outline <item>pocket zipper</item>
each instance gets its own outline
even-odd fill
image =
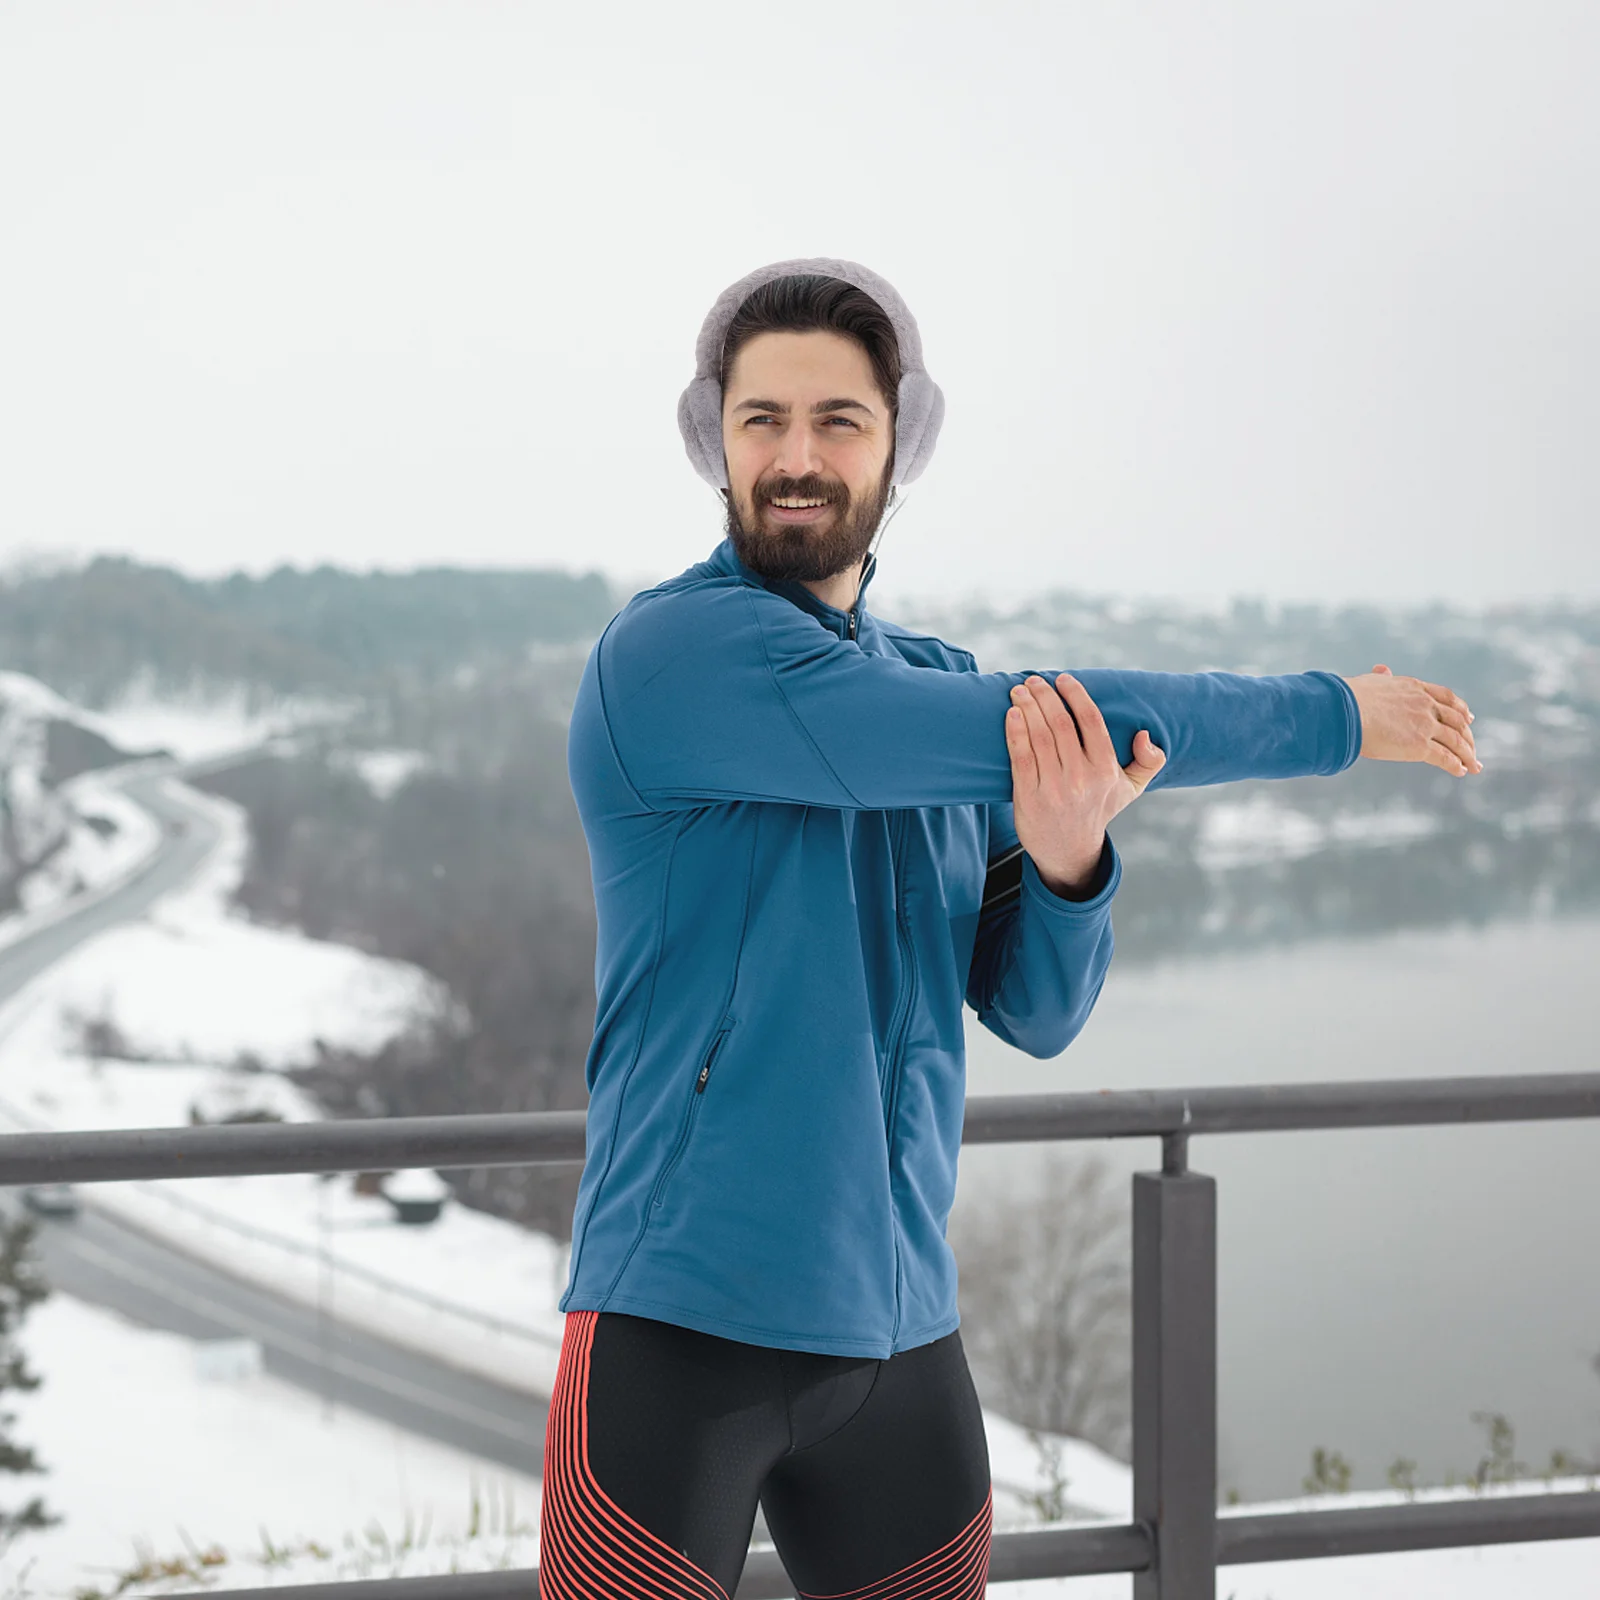
[[[685,1155],[700,1103],[700,1097],[704,1094],[713,1067],[732,1025],[731,1021],[725,1021],[714,1036],[708,1048],[695,1082],[694,1095],[686,1109],[682,1129],[672,1154],[658,1182],[651,1203],[652,1212],[662,1206],[668,1185]]]

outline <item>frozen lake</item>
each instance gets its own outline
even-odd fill
[[[1516,1426],[1519,1458],[1541,1469],[1555,1446],[1600,1458],[1600,1378],[1590,1365],[1600,1348],[1600,1123],[1226,1136],[1194,1139],[1190,1163],[1219,1180],[1221,1484],[1255,1497],[1298,1490],[1314,1445],[1343,1451],[1359,1485],[1379,1484],[1397,1456],[1418,1461],[1424,1481],[1472,1470],[1484,1452],[1473,1411],[1502,1411]],[[1075,1046],[1055,1062],[1032,1061],[969,1024],[971,1094],[1592,1070],[1600,1064],[1600,920],[1568,920],[1322,944],[1141,967],[1115,966],[1095,1014]],[[962,1187],[973,1187],[1045,1145],[966,1151]],[[1085,1146],[1130,1171],[1160,1165],[1156,1141]]]

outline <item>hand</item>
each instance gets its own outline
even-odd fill
[[[1061,674],[1053,687],[1036,675],[1012,690],[1005,728],[1012,769],[1014,819],[1018,837],[1047,888],[1064,898],[1084,898],[1089,893],[1104,849],[1106,824],[1140,794],[1167,759],[1143,729],[1135,737],[1130,766],[1120,767],[1103,717],[1085,688],[1069,674]]]
[[[1362,721],[1362,756],[1372,759],[1408,762],[1427,762],[1457,777],[1482,771],[1470,726],[1473,717],[1466,703],[1446,687],[1391,673],[1390,667],[1380,664],[1369,674],[1346,679],[1357,701]]]

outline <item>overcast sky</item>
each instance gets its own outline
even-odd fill
[[[884,574],[896,590],[1020,592],[1041,585],[1160,595],[1465,600],[1600,593],[1600,7],[1588,0],[1193,3],[801,5],[298,0],[0,0],[0,542],[8,553],[121,551],[203,572],[281,563],[560,565],[637,577],[676,571],[715,543],[721,510],[684,458],[673,418],[700,320],[719,289],[759,263],[800,254],[845,254],[889,276],[912,306],[950,409],[938,455],[885,541]]]

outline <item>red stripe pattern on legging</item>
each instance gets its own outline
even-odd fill
[[[598,1312],[576,1311],[567,1314],[554,1394],[547,1424],[540,1525],[539,1592],[543,1600],[728,1600],[726,1593],[710,1576],[622,1511],[599,1486],[588,1466],[586,1406],[592,1346]]]
[[[980,1600],[986,1593],[992,1526],[992,1490],[979,1512],[959,1535],[926,1557],[877,1582],[842,1594],[827,1596],[805,1594],[802,1600]]]

